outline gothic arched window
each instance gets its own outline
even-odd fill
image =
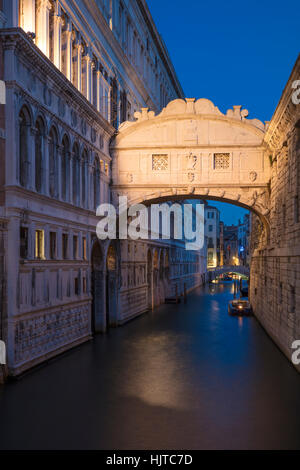
[[[43,160],[44,152],[44,124],[41,118],[36,121],[35,142],[35,188],[37,192],[41,193],[43,188],[44,178],[44,164]]]
[[[69,200],[68,194],[69,180],[69,155],[70,149],[69,140],[67,136],[66,135],[63,139],[62,146],[61,167],[61,192],[62,198],[65,202]]]
[[[29,187],[30,172],[30,168],[29,145],[29,131],[31,124],[30,115],[26,107],[23,107],[19,115],[19,176],[19,181],[22,187]]]
[[[82,155],[81,166],[81,186],[82,202],[82,207],[85,207],[86,205],[86,173],[88,158],[87,152],[88,151],[84,150]]]
[[[94,166],[94,180],[93,184],[94,188],[94,208],[96,209],[100,203],[100,164],[98,156],[96,156]]]
[[[74,205],[79,205],[80,193],[80,158],[79,147],[77,143],[75,143],[73,147],[73,154],[72,175],[72,200]]]
[[[51,128],[49,136],[49,191],[51,197],[58,197],[58,161],[57,152],[58,142],[57,133],[55,128]]]

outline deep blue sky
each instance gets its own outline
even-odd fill
[[[300,0],[287,0],[283,1],[273,0],[250,1],[236,0],[205,0],[148,0],[148,5],[158,29],[166,44],[186,97],[209,98],[223,112],[235,105],[241,105],[249,110],[249,118],[257,118],[263,121],[270,120],[279,100],[299,53],[300,45]],[[226,224],[241,217],[244,211],[231,205],[226,205],[227,209],[221,212]]]

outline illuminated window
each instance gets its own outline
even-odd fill
[[[36,230],[35,233],[35,258],[38,259],[45,259],[44,250],[44,230]]]
[[[226,153],[218,153],[214,154],[214,169],[219,170],[229,169],[230,163],[230,154]]]

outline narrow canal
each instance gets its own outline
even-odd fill
[[[166,305],[102,336],[12,383],[0,388],[0,448],[5,449],[250,449],[300,448],[300,376],[268,337],[255,318],[228,317],[227,304],[232,297],[233,284],[223,284],[202,288],[189,295],[187,305]]]

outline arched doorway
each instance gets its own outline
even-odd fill
[[[103,256],[102,251],[100,245],[98,241],[96,241],[93,246],[91,260],[92,258],[92,268],[91,285],[92,301],[91,316],[92,332],[96,333],[105,331],[104,304],[104,286],[103,263]]]
[[[106,328],[113,327],[117,326],[117,304],[118,306],[117,297],[118,292],[117,279],[117,254],[114,245],[110,245],[107,253],[106,268]]]
[[[152,261],[152,257],[151,250],[148,250],[147,259],[147,300],[148,310],[153,309],[153,278]]]

